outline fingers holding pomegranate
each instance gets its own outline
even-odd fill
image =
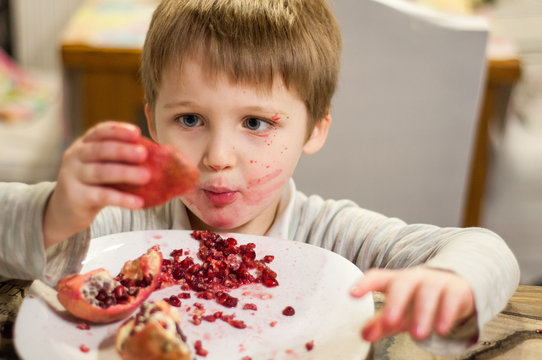
[[[84,274],[72,274],[61,279],[57,285],[58,299],[68,312],[80,319],[100,323],[109,323],[129,316],[141,303],[147,299],[159,283],[162,258],[160,249],[156,246],[149,249],[145,254],[134,260],[127,261],[117,276],[112,277],[106,269],[97,269]]]
[[[85,135],[74,142],[64,153],[55,189],[46,207],[43,228],[46,247],[53,245],[84,229],[90,225],[98,212],[106,206],[118,206],[131,209],[156,206],[190,191],[199,177],[199,169],[193,164],[177,149],[171,146],[159,144],[141,135],[140,128],[130,124],[114,122],[105,122],[97,125],[89,130]]]
[[[104,122],[90,129],[86,134],[79,138],[64,152],[55,188],[48,202],[45,210],[43,228],[45,243],[46,247],[53,245],[88,227],[102,208],[109,205],[135,209],[141,208],[144,203],[143,199],[136,195],[113,189],[110,185],[116,183],[128,183],[138,185],[144,184],[150,180],[149,170],[142,165],[148,155],[145,147],[134,142],[142,135],[140,129],[136,126],[130,124],[115,122]]]

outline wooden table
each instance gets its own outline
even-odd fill
[[[384,339],[376,343],[371,350],[369,359],[412,360],[456,360],[479,359],[511,359],[534,360],[542,359],[542,334],[538,333],[536,329],[542,329],[542,287],[534,286],[519,286],[515,293],[504,310],[486,325],[480,342],[467,352],[459,356],[450,357],[433,355],[422,350],[411,340],[408,334],[402,334]],[[30,281],[11,280],[0,282],[0,358],[17,359],[12,340],[12,330],[17,312],[30,285]],[[374,295],[376,309],[382,308],[382,297],[379,293]]]
[[[140,125],[145,132],[146,125],[143,113],[144,99],[143,90],[139,77],[142,38],[133,40],[133,44],[141,43],[137,46],[114,46],[109,43],[103,44],[83,37],[80,30],[92,25],[84,23],[89,20],[76,14],[76,18],[69,25],[62,40],[61,48],[63,64],[68,78],[69,90],[66,102],[71,105],[70,118],[79,120],[71,123],[73,137],[77,136],[90,127],[105,119],[123,120]],[[510,90],[520,77],[520,64],[518,59],[502,60],[489,57],[487,77],[482,109],[478,121],[476,140],[474,146],[469,180],[463,213],[462,226],[479,226],[489,161],[489,144],[488,127],[495,114],[503,111],[502,104],[507,102]],[[80,12],[91,12],[101,2],[96,0],[86,0]],[[134,22],[140,22],[139,27],[145,27],[151,15],[150,10],[147,19],[140,15]],[[154,4],[156,0],[142,1]],[[504,102],[501,94],[505,94]],[[128,12],[124,16],[131,16]],[[120,27],[118,31],[125,31]]]

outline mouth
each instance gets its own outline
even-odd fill
[[[238,193],[237,191],[226,189],[203,189],[203,192],[212,204],[216,206],[224,206],[228,205],[232,203],[237,199]]]

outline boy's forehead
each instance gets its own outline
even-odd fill
[[[242,86],[263,94],[269,94],[275,89],[283,89],[290,91],[283,78],[280,74],[274,76],[272,83],[265,81],[261,78],[250,79],[248,78],[237,78],[226,70],[214,68],[204,57],[196,57],[192,56],[186,57],[179,61],[172,62],[166,66],[162,72],[162,85],[166,78],[182,86],[188,79],[198,79],[206,83],[215,85],[219,82],[226,82],[233,87]]]

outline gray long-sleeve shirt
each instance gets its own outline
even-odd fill
[[[440,353],[454,352],[465,348],[468,338],[499,312],[516,289],[519,281],[519,267],[512,253],[504,241],[494,233],[482,228],[444,228],[421,224],[407,224],[398,219],[386,217],[381,214],[364,209],[349,200],[325,200],[315,195],[308,197],[295,189],[295,184],[291,180],[282,195],[276,220],[266,235],[313,244],[338,253],[353,262],[363,271],[372,267],[389,268],[402,268],[421,265],[453,271],[466,279],[471,285],[475,296],[476,318],[468,332],[460,331],[462,335],[445,339],[434,336],[423,344],[428,350]],[[2,183],[0,187],[0,277],[39,279],[53,285],[64,275],[78,271],[87,251],[91,238],[119,232],[155,229],[191,229],[185,206],[178,198],[158,207],[135,211],[108,206],[99,213],[91,227],[44,251],[42,221],[45,204],[54,188],[55,183],[43,183],[32,185],[13,183]]]

